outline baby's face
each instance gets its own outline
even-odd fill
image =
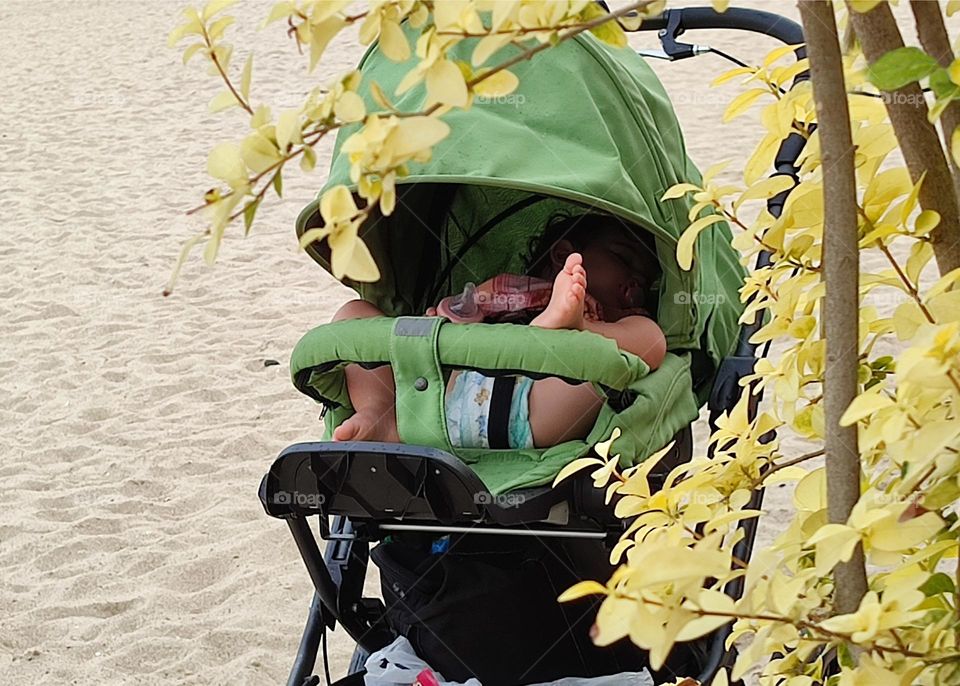
[[[651,263],[655,263],[655,258],[644,244],[629,236],[616,231],[607,230],[599,233],[597,237],[582,249],[583,265],[587,273],[587,290],[602,306],[605,320],[614,321],[630,314],[637,314],[636,310],[644,305],[645,286],[653,281],[654,275],[649,272]]]

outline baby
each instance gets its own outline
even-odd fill
[[[618,219],[599,213],[552,219],[530,261],[531,274],[553,281],[547,304],[529,323],[542,328],[587,330],[614,340],[620,349],[641,357],[652,370],[662,363],[667,349],[663,332],[643,308],[643,299],[658,269],[647,244],[626,233]],[[590,383],[570,384],[558,378],[532,379],[520,376],[515,377],[508,432],[510,448],[548,447],[564,441],[584,438],[594,424],[603,400]],[[334,430],[335,441],[357,440],[398,442],[393,374],[389,366],[369,370],[351,364],[345,370],[348,389],[356,413]],[[493,379],[471,370],[451,373],[445,404],[448,431],[452,444],[462,447],[489,447],[487,422]],[[361,299],[345,304],[334,317],[334,321],[383,315],[375,306]],[[436,308],[429,309],[427,315],[436,316]]]

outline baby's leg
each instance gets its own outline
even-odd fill
[[[333,437],[334,441],[372,441],[399,442],[395,408],[395,385],[391,367],[387,365],[368,370],[357,364],[350,364],[345,369],[347,388],[356,413],[334,430]],[[342,306],[333,317],[334,321],[383,316],[382,312],[372,304],[362,300],[353,300]]]
[[[613,322],[591,321],[584,321],[583,330],[594,332],[615,341],[619,348],[638,356],[646,362],[650,369],[656,369],[662,364],[666,353],[666,340],[663,332],[655,321],[646,317],[637,315],[632,315]]]
[[[548,378],[535,381],[530,391],[529,402],[529,420],[535,448],[547,447],[569,440],[585,438],[595,422],[603,401],[589,383],[573,385],[557,378]],[[550,301],[544,311],[531,322],[532,326],[551,329],[581,329],[585,327],[584,314],[586,290],[586,276],[580,253],[571,253],[555,279]]]
[[[586,291],[586,272],[582,265],[582,256],[578,253],[571,253],[566,259],[564,266],[555,278],[550,300],[545,310],[531,321],[531,325],[549,329],[571,329],[578,330],[583,328]]]
[[[535,447],[539,448],[548,447],[569,440],[585,438],[593,426],[603,402],[590,383],[572,385],[558,378],[546,378],[534,382],[530,390],[529,403],[529,419]]]

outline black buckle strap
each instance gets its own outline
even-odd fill
[[[488,420],[488,441],[490,449],[509,449],[509,427],[510,415],[513,393],[516,383],[516,378],[512,376],[496,376],[494,380],[491,395]]]

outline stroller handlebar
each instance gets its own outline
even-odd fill
[[[712,29],[724,29],[741,30],[764,34],[790,45],[804,43],[802,27],[798,23],[777,14],[768,11],[732,7],[721,13],[709,7],[694,7],[667,10],[660,16],[644,20],[637,31],[661,31],[661,38],[667,37],[674,39],[687,30]]]
[[[539,378],[554,376],[576,383],[593,382],[618,391],[626,390],[650,372],[643,359],[619,349],[614,341],[586,331],[554,330],[511,324],[450,324],[438,317],[375,317],[335,322],[315,327],[300,340],[292,354],[291,371],[295,386],[302,392],[318,400],[341,405],[350,404],[342,374],[345,364],[356,363],[369,367],[392,364],[396,375],[407,366],[417,379],[428,376],[426,366],[472,369],[496,374],[517,374]],[[418,349],[425,345],[430,350],[427,358],[408,347],[415,344]]]

